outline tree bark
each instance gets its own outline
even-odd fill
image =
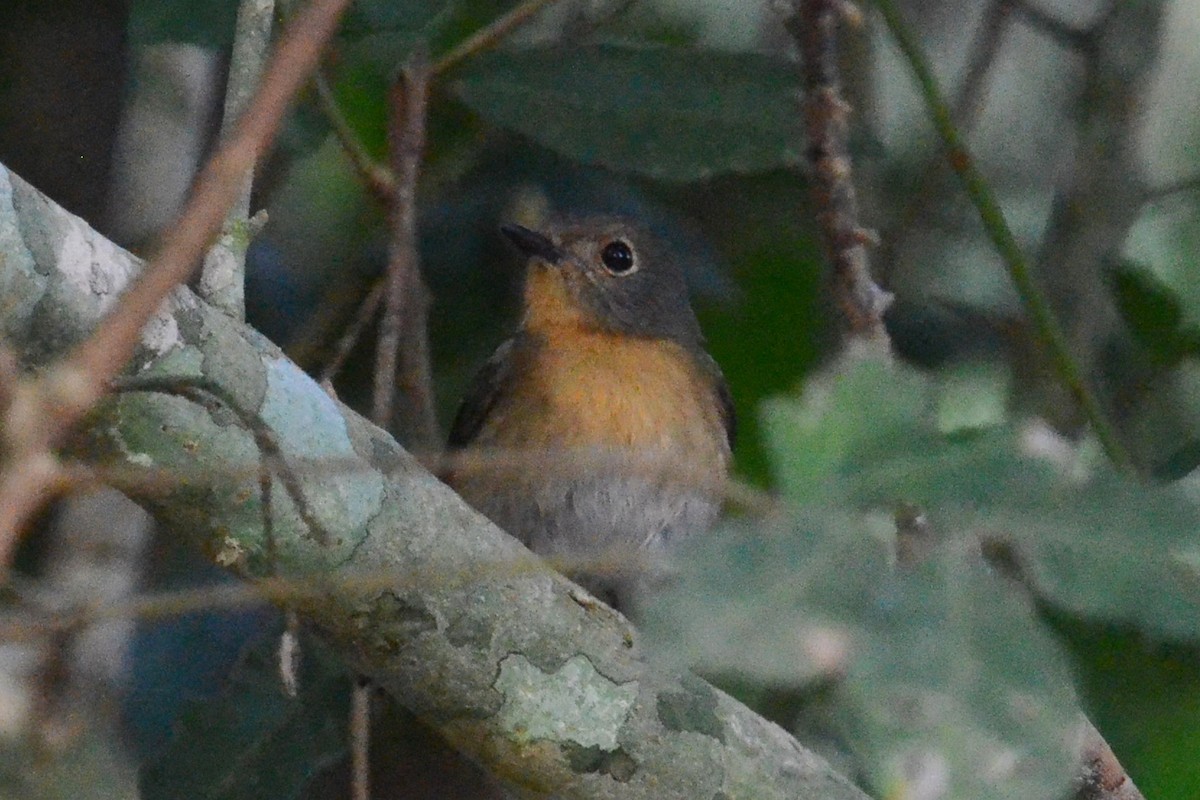
[[[320,628],[352,664],[487,768],[530,795],[549,794],[566,798],[722,798],[860,800],[866,795],[782,730],[696,677],[664,669],[648,655],[639,635],[623,617],[596,603],[465,504],[382,431],[334,400],[262,336],[179,288],[145,331],[133,368],[164,383],[199,383],[213,403],[156,391],[126,391],[107,403],[88,428],[84,450],[103,464],[172,476],[127,488],[157,519],[202,545],[220,563],[248,579],[284,577],[315,587],[319,599],[305,600],[297,609]],[[0,333],[34,369],[85,337],[138,269],[138,261],[0,166]],[[267,518],[258,482],[264,429],[278,448]]]

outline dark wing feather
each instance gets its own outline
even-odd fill
[[[448,439],[448,449],[457,449],[469,445],[479,433],[487,417],[495,405],[497,399],[512,379],[512,359],[516,338],[514,337],[501,345],[480,369],[473,380],[456,414]]]
[[[701,369],[708,375],[717,404],[719,415],[725,431],[730,450],[733,451],[736,441],[737,428],[736,415],[732,395],[728,384],[717,362],[707,352],[703,352],[698,356]]]
[[[728,384],[723,375],[718,371],[716,378],[716,389],[719,412],[724,426],[730,450],[734,449],[736,443],[737,427],[737,420],[731,392]]]

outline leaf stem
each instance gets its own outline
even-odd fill
[[[1062,381],[1082,410],[1110,459],[1123,470],[1133,471],[1135,463],[1106,416],[1099,399],[1089,387],[1080,367],[1071,353],[1064,333],[1048,301],[1035,280],[1030,266],[1006,221],[1003,212],[973,160],[953,121],[952,115],[920,46],[892,0],[874,0],[898,46],[910,65],[935,127],[942,140],[949,165],[959,177],[985,228],[987,234],[1005,263],[1011,279],[1040,339]]]

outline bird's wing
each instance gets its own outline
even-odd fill
[[[467,446],[475,439],[496,402],[513,378],[513,354],[517,336],[503,343],[484,364],[474,378],[457,412],[449,435],[448,444],[449,450]]]
[[[730,388],[722,373],[718,369],[715,384],[719,412],[725,431],[730,450],[734,449],[736,443],[737,427],[737,419]]]

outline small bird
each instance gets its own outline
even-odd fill
[[[682,266],[645,231],[617,218],[593,218],[552,224],[543,233],[518,225],[502,225],[501,232],[528,260],[520,329],[484,364],[457,413],[449,439],[452,468],[446,479],[471,505],[614,607],[627,611],[632,597],[653,581],[653,561],[678,540],[709,528],[719,512],[735,433],[735,417],[728,385],[709,353],[688,298]]]

